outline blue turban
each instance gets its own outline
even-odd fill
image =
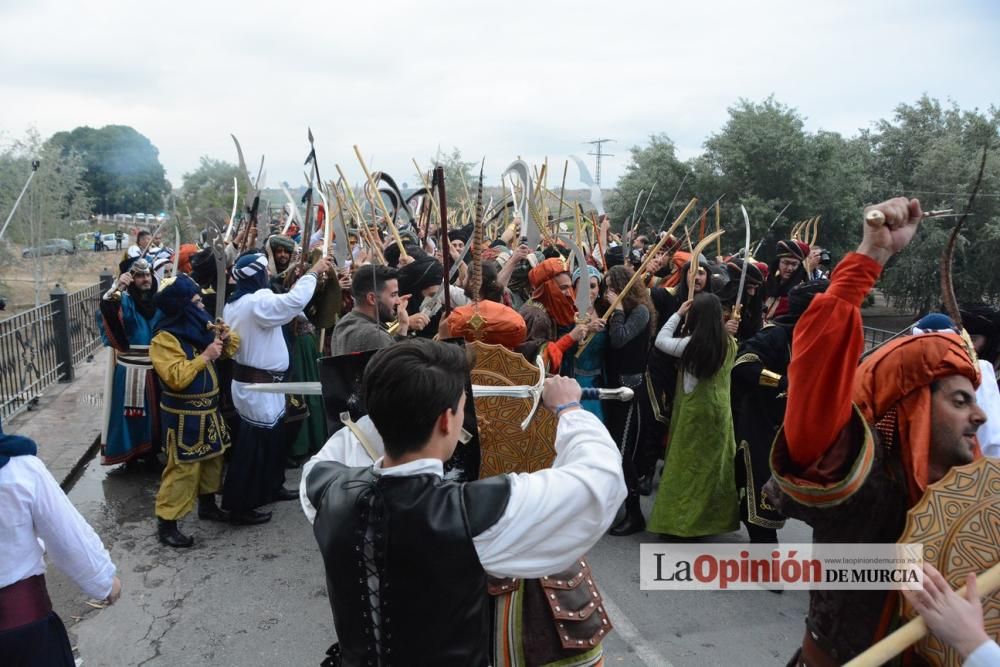
[[[199,351],[204,349],[214,341],[215,333],[207,327],[211,322],[211,316],[204,308],[192,302],[191,298],[200,293],[200,288],[196,282],[186,275],[180,274],[174,281],[158,291],[154,298],[157,308],[163,312],[164,316],[157,325],[156,332],[167,331],[180,340],[184,340],[195,346]]]
[[[4,434],[0,423],[0,468],[3,468],[9,461],[11,457],[22,455],[37,455],[37,444],[32,440],[23,436]]]
[[[236,280],[236,289],[228,301],[232,303],[247,295],[269,286],[267,271],[267,257],[260,253],[246,254],[239,258],[233,268],[233,275]]]

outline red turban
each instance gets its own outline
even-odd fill
[[[962,338],[952,333],[933,333],[905,337],[887,344],[863,361],[856,372],[853,385],[853,400],[869,424],[878,425],[883,419],[890,420],[895,416],[897,441],[906,473],[911,506],[919,500],[927,486],[931,436],[931,384],[938,379],[953,375],[964,375],[977,387],[980,381],[979,371]]]
[[[468,341],[478,340],[490,344],[498,344],[512,350],[524,342],[527,335],[527,328],[523,317],[516,311],[501,303],[485,300],[478,303],[478,312],[484,322],[480,329],[476,330],[469,324],[476,311],[476,306],[471,303],[454,309],[448,319],[448,327],[452,336],[462,336]]]
[[[533,289],[532,299],[542,304],[549,315],[561,326],[569,326],[574,324],[576,312],[573,292],[569,295],[564,294],[555,282],[554,278],[559,275],[568,272],[566,265],[561,258],[549,258],[540,263],[530,270],[528,276],[529,282]]]
[[[182,244],[178,250],[178,272],[188,274],[190,274],[192,269],[191,264],[191,256],[198,252],[198,247],[194,244]]]

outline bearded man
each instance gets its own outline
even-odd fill
[[[767,497],[780,513],[811,524],[815,543],[896,543],[904,530],[907,511],[920,501],[929,485],[941,479],[952,467],[968,464],[980,455],[976,432],[986,419],[975,398],[980,373],[963,338],[951,332],[902,337],[881,347],[857,365],[864,347],[860,306],[890,258],[910,243],[923,216],[919,200],[900,197],[865,209],[881,213],[875,223],[865,222],[862,243],[839,263],[825,294],[817,296],[795,327],[788,377],[788,400],[784,424],[771,449],[772,478],[765,487]],[[893,590],[812,590],[803,643],[793,662],[797,665],[843,664],[876,642],[898,621],[899,595]]]
[[[571,276],[562,258],[548,258],[530,270],[528,276],[532,289],[531,299],[520,308],[519,313],[523,318],[527,328],[526,340],[516,349],[532,363],[537,356],[542,356],[548,371],[555,374],[560,373],[567,352],[586,337],[589,330],[588,325],[576,325],[575,295]]]
[[[228,522],[230,516],[216,505],[215,494],[221,490],[223,461],[222,456],[231,443],[230,434],[221,413],[219,377],[214,367],[216,360],[222,356],[231,358],[239,346],[238,333],[224,328],[218,335],[210,326],[212,319],[203,305],[199,285],[183,273],[157,293],[155,301],[164,315],[150,344],[150,357],[163,388],[161,395],[161,430],[166,447],[167,463],[163,471],[155,508],[160,543],[177,548],[193,546],[193,539],[180,532],[177,521],[192,510],[197,498],[199,519]]]
[[[155,329],[162,315],[154,303],[157,284],[147,260],[137,259],[128,271],[121,274],[115,284],[102,298],[100,305],[103,345],[113,348],[105,384],[103,423],[101,442],[102,465],[111,465],[127,462],[153,453],[160,449],[159,432],[154,427],[158,401],[158,392],[149,355],[149,345]]]

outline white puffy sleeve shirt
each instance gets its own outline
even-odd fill
[[[116,569],[99,537],[72,504],[40,459],[35,456],[14,456],[0,471],[0,589],[46,571],[44,556],[46,552],[53,564],[75,582],[87,596],[103,600],[110,594]]]
[[[269,289],[261,289],[225,306],[224,321],[240,335],[240,346],[235,357],[237,363],[266,371],[285,372],[289,365],[288,350],[280,327],[294,319],[308,305],[317,284],[315,275],[310,273],[302,276],[286,294],[276,294]],[[242,419],[256,426],[273,428],[285,414],[285,395],[255,393],[245,390],[246,383],[233,381],[231,386],[233,402]]]
[[[510,474],[510,495],[506,509],[496,524],[472,539],[481,563],[488,573],[495,576],[536,578],[564,570],[593,546],[608,529],[626,494],[619,451],[604,425],[594,416],[582,409],[562,413],[558,423],[555,446],[557,454],[551,468],[531,473]],[[300,490],[303,508],[310,521],[315,519],[315,510],[305,497],[305,479],[318,461],[336,461],[349,465],[369,465],[371,461],[354,435],[346,428],[337,432],[304,468]],[[443,463],[437,459],[422,459],[385,469],[380,458],[374,462],[375,473],[385,475],[443,474]],[[375,447],[382,452],[384,447],[371,422],[366,418],[357,422]]]

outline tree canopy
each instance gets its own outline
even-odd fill
[[[75,153],[79,155],[85,168],[84,178],[93,204],[93,211],[101,214],[148,212],[157,212],[163,208],[163,197],[171,191],[157,149],[145,136],[128,126],[109,125],[99,129],[79,127],[69,132],[58,132],[50,138],[49,143],[60,149],[63,154]]]
[[[685,161],[678,160],[673,143],[665,133],[651,136],[648,144],[631,148],[631,160],[607,204],[615,232],[633,214],[640,191],[645,191],[640,202],[655,188],[640,222],[643,231],[660,229],[663,222],[670,223],[693,195],[699,198],[699,209],[684,222],[696,234],[698,214],[722,195],[722,228],[728,231],[723,247],[732,253],[742,244],[743,228],[739,204],[745,205],[750,216],[753,244],[762,243],[758,258],[769,259],[776,241],[787,237],[795,221],[821,215],[818,244],[838,256],[854,248],[858,240],[862,205],[902,194],[919,198],[925,210],[947,208],[963,212],[976,176],[984,144],[996,145],[999,111],[965,111],[923,96],[913,104],[899,104],[892,119],[880,120],[854,138],[827,131],[808,132],[801,114],[770,97],[759,103],[741,99],[730,108],[727,124],[705,141],[703,153]],[[993,251],[1000,237],[1000,211],[996,195],[1000,189],[1000,157],[990,152],[980,192],[989,193],[978,199],[963,231],[955,259],[955,286],[961,300],[1000,299],[1000,282]],[[937,307],[940,292],[938,262],[955,217],[926,221],[916,242],[886,272],[880,286],[898,305],[918,311]],[[714,230],[714,215],[709,216],[708,232]],[[678,196],[669,217],[668,210],[675,192]],[[775,218],[787,204],[784,215]]]

